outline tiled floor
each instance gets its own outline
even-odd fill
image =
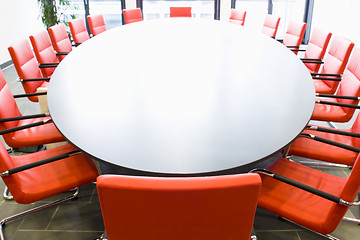
[[[84,240],[91,240],[102,234],[104,230],[95,184],[89,184],[80,188],[79,198],[50,208],[41,212],[6,224],[4,230],[6,239],[11,240],[29,240],[36,239],[69,240],[73,239]],[[292,223],[280,219],[276,216],[262,209],[258,209],[255,219],[254,228],[254,232],[260,240],[314,240],[323,238]],[[7,201],[0,198],[0,219],[49,201],[55,199],[60,196],[56,196],[34,204],[24,205],[17,204],[13,201]],[[347,222],[342,222],[332,235],[343,240],[349,240],[360,239],[360,226]],[[14,95],[23,92],[20,83],[15,81],[17,77],[15,69],[11,67],[4,70],[5,76]],[[22,99],[18,101],[19,107],[23,114],[37,113],[39,111],[37,103],[32,103],[26,99]],[[324,169],[329,173],[340,176],[346,176],[350,170],[344,169]],[[359,207],[354,207],[347,213],[350,217],[354,216],[359,217]],[[5,186],[0,180],[0,192],[2,193]],[[71,193],[65,193],[61,196]]]

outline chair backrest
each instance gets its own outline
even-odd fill
[[[288,26],[283,40],[283,44],[286,46],[300,46],[305,33],[306,28],[307,24],[303,22],[299,22],[291,21],[288,24]]]
[[[323,59],[325,55],[326,51],[332,35],[332,33],[325,31],[324,31],[319,28],[314,28],[314,29],[311,34],[304,56],[304,58],[319,59]],[[305,64],[309,70],[309,71],[314,73],[319,71],[321,64],[307,63],[305,63]]]
[[[20,79],[42,78],[43,77],[39,68],[37,60],[36,60],[28,40],[24,39],[17,42],[9,47],[8,50],[12,59],[14,65],[18,75]],[[35,93],[39,87],[43,84],[44,81],[33,81],[29,82],[22,82],[23,87],[26,93]],[[32,96],[28,99],[35,102],[39,101],[37,96]]]
[[[267,14],[265,18],[262,30],[262,34],[263,33],[275,39],[276,35],[280,21],[280,17],[272,16],[274,15]]]
[[[192,13],[191,12],[192,8],[190,7],[170,7],[170,17],[192,17]]]
[[[178,177],[162,177],[158,178],[112,175],[103,175],[97,178],[98,194],[106,232],[109,239],[154,239],[163,240],[172,239],[176,240],[181,239],[193,240],[208,239],[250,239],[256,206],[261,184],[260,176],[254,174],[233,175],[209,177],[188,177],[184,178]]]
[[[230,15],[229,22],[232,23],[238,24],[242,26],[244,26],[246,15],[246,11],[237,10],[235,9],[231,9],[230,11]]]
[[[51,41],[56,52],[71,52],[72,50],[72,46],[65,26],[63,23],[59,23],[59,24],[49,27],[48,30]],[[58,55],[57,57],[59,62],[63,60],[64,59],[66,55]]]
[[[91,34],[94,36],[99,34],[105,31],[106,31],[106,26],[104,18],[105,17],[101,14],[97,14],[99,15],[88,15],[87,18]]]
[[[13,174],[2,178],[17,203],[26,204],[35,202],[55,195],[91,182],[96,180],[98,174],[94,161],[81,154],[67,158]],[[2,172],[17,167],[51,157],[76,150],[74,147],[69,144],[54,148],[34,153],[17,156],[9,156],[3,144],[0,142],[0,171]]]
[[[321,69],[321,73],[328,74],[343,74],[349,60],[349,58],[354,47],[354,43],[344,38],[335,35],[332,39],[328,52],[325,57],[323,65]],[[335,92],[339,85],[339,81],[324,81],[333,91],[331,92]]]
[[[339,85],[337,90],[336,95],[345,96],[353,96],[360,97],[360,68],[359,70],[360,62],[360,48],[355,48],[352,53],[346,69],[344,72],[342,79]],[[358,100],[354,100],[338,99],[337,101],[341,103],[357,105],[359,101]],[[351,108],[348,108],[344,107],[343,110],[345,112],[349,119],[354,115],[355,109]]]
[[[29,37],[38,63],[58,63],[58,62],[51,40],[47,31],[45,30],[44,30],[40,32]],[[52,73],[54,72],[55,68],[41,68],[41,71],[44,77],[51,77]]]
[[[0,68],[0,100],[1,104],[0,109],[0,119],[12,117],[22,116],[19,110],[16,102],[12,94],[10,89],[7,84],[6,80]],[[8,121],[10,122],[6,122],[0,123],[0,130],[3,130],[11,128],[18,126],[18,121]],[[4,134],[3,137],[6,142],[8,142],[6,138],[9,138],[11,134]]]
[[[74,42],[78,44],[82,43],[89,39],[90,39],[90,37],[86,28],[85,22],[84,19],[80,18],[76,19],[75,19],[68,22],[71,34],[72,37]]]
[[[124,20],[126,25],[127,24],[142,21],[143,21],[143,18],[142,13],[140,8],[136,8],[134,9],[124,9],[123,12]]]

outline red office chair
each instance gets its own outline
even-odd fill
[[[88,15],[87,18],[91,34],[94,36],[99,34],[105,31],[106,31],[106,27],[104,18],[102,14],[97,14],[99,15]]]
[[[231,9],[229,21],[230,23],[234,23],[239,25],[244,26],[246,15],[246,11],[242,11],[234,9]]]
[[[272,15],[268,14],[265,18],[264,25],[263,23],[262,33],[263,33],[275,39],[276,35],[280,21],[280,17],[276,17]]]
[[[71,35],[76,46],[77,46],[89,39],[90,39],[89,33],[88,32],[86,28],[85,22],[83,19],[79,18],[80,19],[75,19],[71,21],[68,22],[71,34]]]
[[[103,175],[97,178],[97,189],[106,232],[108,239],[133,239],[181,240],[220,239],[230,239],[249,240],[257,204],[257,200],[261,185],[260,177],[256,174],[233,175],[210,177],[187,177],[183,178],[177,177],[143,177],[112,175]]]
[[[192,13],[191,12],[192,8],[190,7],[170,7],[170,17],[192,17]]]
[[[324,121],[341,122],[348,122],[352,117],[355,111],[355,109],[359,108],[358,104],[360,95],[360,68],[358,67],[360,64],[360,49],[356,48],[353,52],[351,56],[339,86],[335,95],[325,94],[317,94],[320,98],[317,99],[311,119],[314,120]]]
[[[29,94],[28,97],[30,101],[37,102],[38,98],[36,94],[38,88],[43,87],[47,88],[49,78],[43,78],[38,63],[35,58],[29,42],[28,40],[22,40],[14,44],[9,47],[8,50],[10,54],[14,65],[21,82],[26,93]]]
[[[348,178],[343,178],[331,175],[283,158],[278,159],[264,170],[257,169],[253,171],[261,174],[262,182],[262,186],[258,206],[315,232],[322,235],[332,233],[341,221],[351,205],[359,205],[360,202],[352,203],[360,190],[360,161],[358,157]],[[356,219],[344,218],[348,220],[359,223]]]
[[[133,23],[136,22],[143,21],[143,18],[142,13],[140,8],[137,8],[133,9],[123,9],[123,12],[125,24]]]
[[[320,67],[323,62],[323,59],[325,55],[332,33],[324,31],[319,28],[315,28],[312,32],[310,37],[309,42],[305,51],[304,58],[302,58],[302,59],[304,63],[311,73],[315,73],[319,72]]]
[[[286,46],[291,49],[299,49],[300,46],[305,33],[306,28],[307,24],[303,22],[298,22],[290,21],[287,28],[284,38],[282,41],[282,43]],[[297,52],[294,53],[297,54]]]
[[[0,108],[0,134],[2,134],[7,145],[13,148],[20,148],[64,141],[66,141],[56,128],[53,123],[49,122],[50,118],[44,114],[40,114],[25,116],[23,116],[20,112],[13,96],[7,84],[4,75],[0,69],[0,101],[2,104]],[[15,129],[20,129],[23,127],[26,129],[13,132],[8,129],[17,130]],[[35,126],[28,128],[33,125]]]
[[[323,66],[319,74],[315,73],[312,74],[314,79],[315,88],[316,92],[320,93],[329,94],[334,94],[338,87],[341,79],[341,75],[343,74],[348,62],[351,53],[354,47],[354,43],[344,38],[338,37],[339,36],[334,36],[330,45],[329,50],[325,58]]]
[[[47,31],[45,30],[44,30],[36,34],[29,37],[37,60],[43,76],[46,77],[51,77],[52,74],[58,64],[58,62],[51,40]]]
[[[72,46],[64,24],[60,23],[58,24],[48,28],[49,35],[54,48],[55,49],[58,60],[60,62],[64,59],[67,54],[72,51]]]
[[[67,191],[88,183],[95,181],[98,174],[96,167],[93,161],[81,154],[72,146],[68,144],[59,147],[30,154],[18,156],[9,156],[4,146],[0,143],[0,166],[1,176],[5,184],[12,194],[16,202],[22,204],[27,204],[36,202],[44,199]],[[1,239],[5,239],[2,229],[4,225],[11,221],[27,215],[34,212],[77,197],[78,191],[75,194],[27,211],[15,215],[4,219],[0,223],[0,229]]]
[[[357,149],[360,149],[360,115],[358,115],[353,125],[350,129],[337,129],[312,125],[309,125],[294,142],[290,146],[288,154],[323,161],[327,163],[321,163],[321,165],[337,165],[339,164],[347,166],[353,166],[359,155]]]

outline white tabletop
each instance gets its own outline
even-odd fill
[[[70,53],[59,65],[52,76],[48,91],[48,102],[50,113],[56,126],[67,139],[80,149],[97,159],[131,169],[156,173],[183,174],[209,173],[233,168],[261,160],[285,147],[297,136],[308,122],[313,111],[315,95],[312,79],[308,71],[296,55],[284,46],[269,37],[234,24],[208,20],[175,18],[169,19],[139,22],[122,26],[105,32],[85,42]]]

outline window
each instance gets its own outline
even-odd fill
[[[216,15],[214,15],[217,10],[215,11],[215,1],[217,2],[219,0],[190,0],[184,1],[172,0],[168,1],[162,0],[142,0],[142,7],[144,20],[156,19],[161,18],[168,18],[170,14],[170,7],[180,7],[187,6],[192,7],[192,17],[199,18],[214,19]]]

